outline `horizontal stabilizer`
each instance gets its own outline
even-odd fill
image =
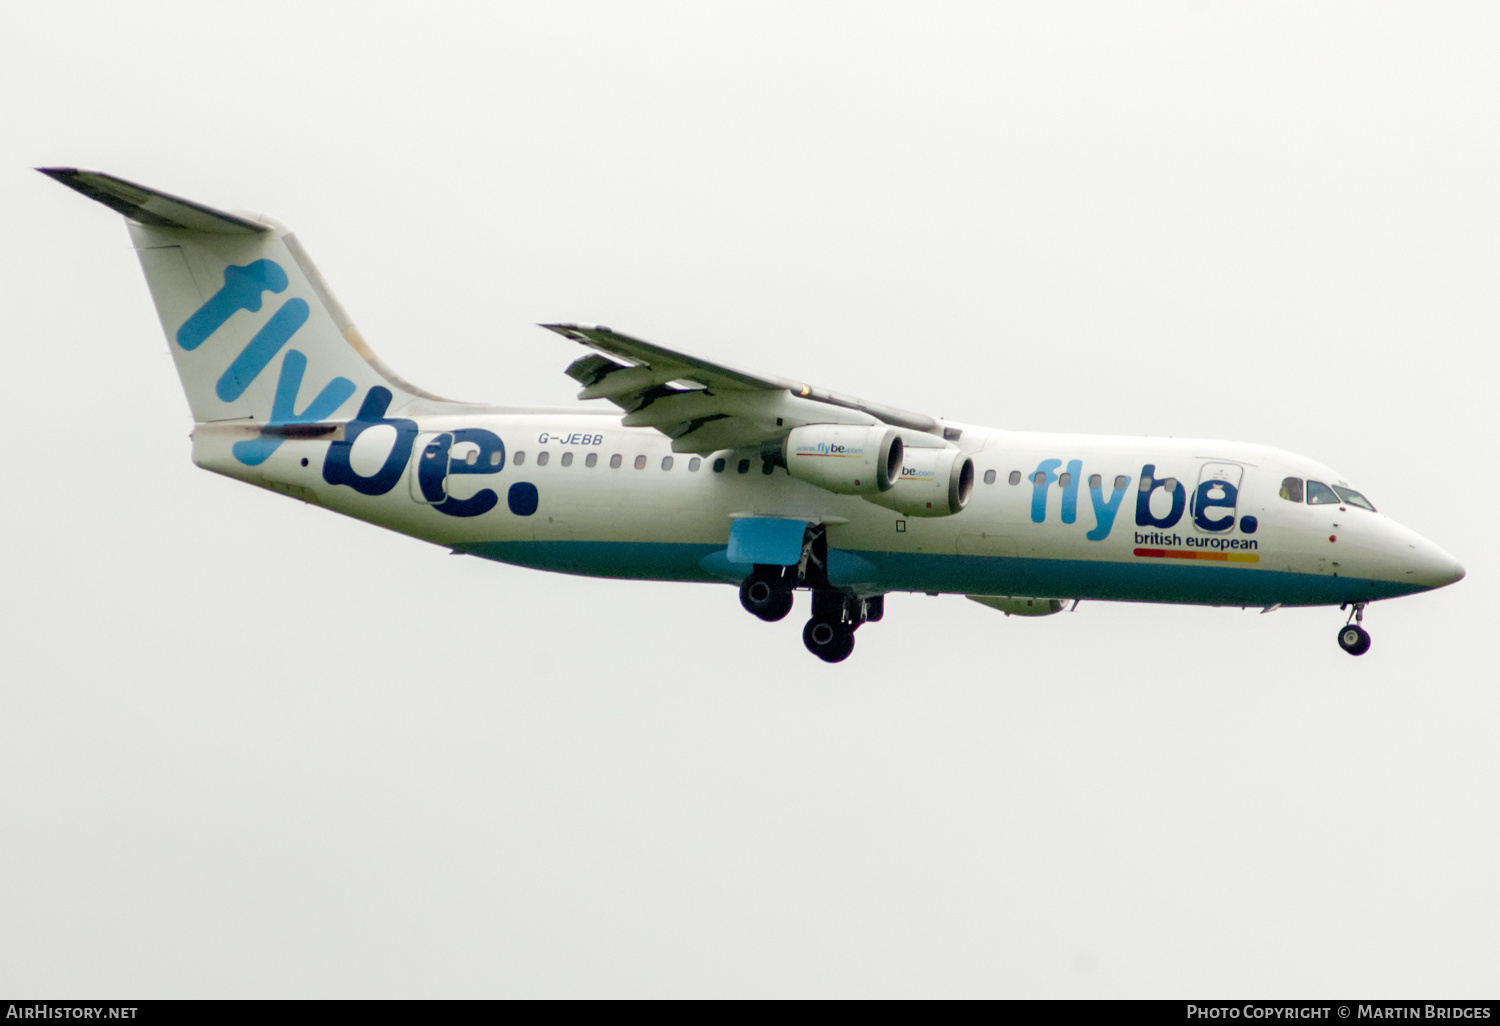
[[[270,226],[177,197],[106,174],[72,168],[38,168],[42,173],[120,213],[130,220],[154,228],[176,229],[215,234],[262,234],[271,231]]]

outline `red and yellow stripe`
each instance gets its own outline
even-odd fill
[[[1134,555],[1140,557],[1248,563],[1258,563],[1259,557],[1257,553],[1212,551],[1177,549],[1135,548]]]

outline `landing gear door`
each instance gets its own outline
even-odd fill
[[[453,437],[450,433],[429,433],[419,435],[414,446],[414,459],[410,480],[410,493],[414,501],[429,505],[443,502],[446,498],[446,480]]]
[[[1221,534],[1231,532],[1235,527],[1237,505],[1244,472],[1241,465],[1225,461],[1211,461],[1203,464],[1197,486],[1190,498],[1190,514],[1195,529],[1202,533]]]

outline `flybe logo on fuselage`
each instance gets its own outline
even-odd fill
[[[414,420],[385,417],[393,394],[383,386],[370,387],[355,418],[346,425],[344,439],[331,442],[323,467],[323,479],[330,484],[347,486],[364,495],[377,496],[391,491],[398,484],[410,459],[419,428]],[[476,517],[494,508],[499,500],[494,490],[485,487],[466,500],[447,495],[448,482],[453,476],[498,473],[504,466],[505,449],[500,437],[485,429],[471,428],[440,433],[427,444],[417,470],[417,486],[426,502],[440,512],[453,517]],[[352,464],[354,444],[365,431],[382,426],[393,428],[396,436],[382,464],[370,474],[361,474]],[[470,453],[461,459],[450,455],[453,448],[462,443],[470,443]]]
[[[400,480],[409,461],[418,431],[414,420],[385,417],[393,396],[389,389],[375,385],[368,390],[355,418],[346,425],[343,439],[330,443],[322,470],[324,480],[372,496],[387,494]],[[472,517],[490,511],[499,501],[493,489],[481,489],[465,500],[447,495],[448,478],[457,475],[498,473],[504,466],[504,446],[498,436],[484,429],[460,429],[439,434],[427,445],[416,473],[422,500],[447,516]],[[273,260],[260,259],[243,266],[231,265],[224,271],[224,285],[189,317],[176,332],[176,343],[187,352],[196,351],[238,311],[259,312],[266,292],[281,294],[290,284],[285,270]],[[310,318],[308,301],[293,297],[279,307],[228,366],[215,384],[215,395],[227,404],[238,400]],[[267,424],[271,427],[311,423],[328,419],[358,390],[354,381],[335,375],[300,412],[295,408],[309,360],[302,351],[290,347],[283,358]],[[395,438],[380,467],[370,474],[359,473],[351,459],[355,443],[363,432],[380,425],[395,428]],[[231,449],[236,460],[247,466],[257,466],[270,457],[285,439],[280,433],[263,434],[258,438],[236,442]],[[467,451],[462,458],[450,456],[450,450],[462,443]]]
[[[1156,478],[1156,464],[1148,463],[1141,468],[1135,503],[1135,526],[1157,531],[1173,528],[1188,514],[1193,525],[1207,534],[1233,531],[1239,491],[1236,483],[1206,475],[1190,496],[1181,482],[1173,478]],[[1031,521],[1040,525],[1048,519],[1050,487],[1057,483],[1061,495],[1059,518],[1064,525],[1077,522],[1079,491],[1084,482],[1082,460],[1070,460],[1061,474],[1056,471],[1064,465],[1061,459],[1043,459],[1030,479],[1033,487],[1030,506]],[[1098,474],[1088,477],[1087,483],[1095,524],[1084,536],[1090,541],[1102,541],[1109,536],[1133,480],[1127,474],[1115,478],[1106,497],[1104,482]],[[1259,527],[1254,515],[1239,518],[1239,530],[1252,535]],[[1153,509],[1153,497],[1164,496]]]

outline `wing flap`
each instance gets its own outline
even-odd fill
[[[565,372],[583,386],[579,399],[607,399],[624,411],[623,425],[651,427],[673,439],[673,451],[705,454],[721,449],[757,445],[781,435],[792,428],[813,423],[885,424],[942,437],[942,426],[932,417],[831,392],[792,380],[756,374],[717,364],[616,332],[607,327],[570,324],[544,324],[546,328],[595,351],[571,363]]]
[[[606,375],[614,371],[625,369],[625,366],[601,354],[593,353],[576,360],[565,369],[565,373],[586,387],[591,386]]]
[[[710,374],[715,380],[703,384],[746,389],[777,389],[802,387],[796,383],[782,379],[759,376],[712,363],[616,332],[607,327],[569,324],[543,324],[546,328],[605,354],[622,358],[630,364],[659,368],[676,367],[681,372],[692,370]]]
[[[627,427],[644,426],[661,428],[665,425],[679,423],[721,414],[732,415],[718,396],[705,390],[695,390],[675,393],[658,398],[631,411],[622,418],[622,424]]]
[[[725,415],[708,420],[677,437],[673,437],[672,450],[678,453],[693,453],[704,455],[721,450],[757,446],[775,436],[756,423]]]
[[[622,367],[605,375],[594,383],[586,387],[578,394],[578,398],[585,400],[602,398],[614,400],[640,393],[671,380],[652,368],[643,366]]]

